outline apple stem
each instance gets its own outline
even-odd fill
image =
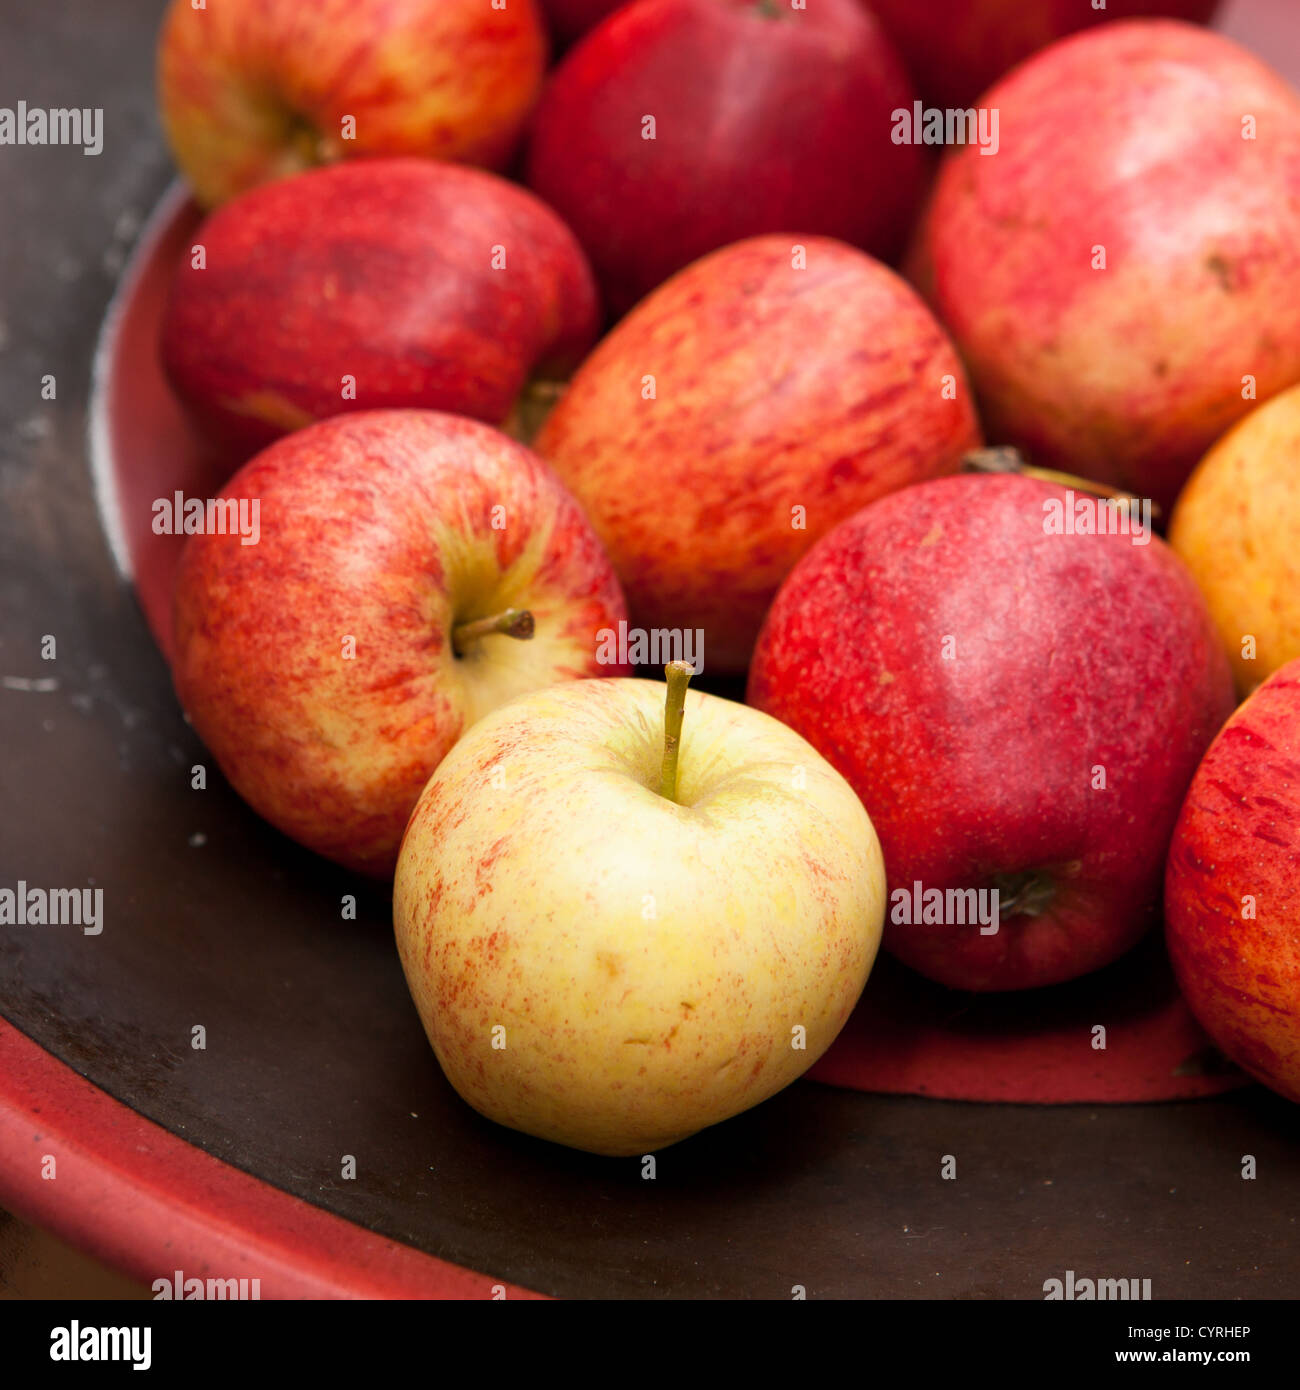
[[[694,671],[692,664],[684,661],[671,661],[664,667],[667,686],[664,731],[664,750],[659,794],[671,801],[676,802],[679,747],[684,713],[684,704],[687,688]]]
[[[1055,484],[1103,498],[1132,503],[1139,500],[1135,495],[1093,480],[1085,479],[1062,471],[1030,465],[1019,450],[1010,446],[993,446],[969,451],[962,457],[962,470],[966,472],[1015,474]],[[1160,516],[1160,507],[1152,502],[1152,515]]]
[[[499,634],[522,640],[532,639],[535,632],[534,618],[530,610],[510,608],[497,615],[458,624],[452,629],[452,645],[455,655],[463,656],[468,645],[487,635]]]

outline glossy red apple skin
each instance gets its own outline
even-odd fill
[[[194,234],[206,263],[196,269],[192,250],[183,257],[170,293],[160,342],[167,378],[203,433],[240,459],[294,428],[348,410],[415,406],[464,414],[494,424],[503,423],[531,372],[566,374],[595,339],[600,320],[594,282],[582,251],[561,221],[527,191],[485,172],[424,160],[398,159],[339,165],[257,188],[219,209]],[[355,378],[355,398],[344,397],[344,377]],[[493,268],[494,248],[503,248],[505,268]]]
[[[503,169],[511,160],[537,96],[547,60],[547,40],[536,0],[514,0],[495,6],[485,0],[211,0],[200,8],[191,0],[172,0],[162,24],[156,56],[159,113],[171,150],[201,205],[211,208],[261,183],[342,159],[414,155]]]
[[[709,251],[755,234],[781,232],[834,236],[889,260],[903,248],[930,165],[922,146],[893,144],[890,111],[909,106],[915,97],[900,62],[874,20],[853,0],[820,0],[805,10],[762,13],[756,0],[638,0],[610,17],[579,44],[550,76],[534,119],[527,162],[527,183],[571,225],[590,256],[609,306],[620,313],[675,271]],[[644,116],[656,120],[656,139],[642,139]]]
[[[598,632],[626,618],[621,591],[603,550],[576,503],[532,451],[479,422],[434,412],[387,411],[337,417],[284,438],[242,467],[221,496],[260,502],[260,539],[245,546],[238,535],[194,534],[183,551],[174,598],[174,684],[189,719],[234,788],[264,818],[307,847],[359,872],[390,878],[407,818],[429,776],[469,723],[512,696],[568,679],[631,674],[625,666],[597,662]],[[457,657],[450,646],[451,627],[512,607],[529,608],[537,625],[532,641],[484,637],[471,656]]]
[[[703,629],[706,670],[743,673],[765,613],[782,580],[813,542],[851,511],[890,491],[955,470],[980,437],[969,390],[953,347],[922,301],[898,275],[854,248],[823,238],[802,238],[806,268],[792,268],[792,238],[773,235],[748,240],[706,256],[651,294],[611,331],[582,365],[534,442],[583,505],[616,565],[636,620],[648,628]],[[641,383],[653,376],[656,396],[646,400]]]
[[[867,0],[867,7],[875,13],[900,52],[927,105],[967,108],[1010,68],[1055,41],[1083,29],[1112,20],[1150,15],[1206,23],[1218,7],[1218,0],[1110,0],[1104,9],[1096,9],[1086,0],[924,0]]]
[[[1246,1071],[1292,1101],[1300,1102],[1300,661],[1293,661],[1273,674],[1233,715],[1206,755],[1190,787],[1171,844],[1165,890],[1166,937],[1178,982],[1196,1017],[1222,1051]],[[1243,917],[1247,898],[1253,899],[1254,917]]]
[[[941,169],[914,248],[912,271],[952,334],[971,372],[989,437],[1021,446],[1036,463],[1121,485],[1168,508],[1195,463],[1227,427],[1254,407],[1246,376],[1260,401],[1300,380],[1300,96],[1262,62],[1219,34],[1175,21],[1135,20],[1110,24],[1055,44],[1008,75],[982,102],[1000,112],[1000,149],[990,158],[973,146],[954,152]],[[1246,116],[1257,122],[1257,139],[1241,138]],[[1093,268],[1096,247],[1104,248],[1106,269]]]
[[[907,488],[865,508],[824,538],[793,571],[774,604],[756,648],[747,699],[806,737],[854,785],[881,837],[890,888],[998,888],[1000,876],[1042,873],[1055,892],[1042,915],[1004,919],[996,935],[981,936],[977,927],[886,923],[884,945],[902,961],[946,986],[975,991],[1022,989],[1061,982],[1106,965],[1132,946],[1151,924],[1158,906],[1165,853],[1183,795],[1204,750],[1234,705],[1230,668],[1204,603],[1178,558],[1158,538],[1139,548],[1127,537],[1045,534],[1043,502],[1065,490],[1027,478],[961,475]],[[1106,790],[1092,789],[1097,765],[1106,769]],[[956,658],[943,659],[949,636]]]

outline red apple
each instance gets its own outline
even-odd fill
[[[1173,836],[1166,879],[1167,940],[1178,981],[1197,1019],[1227,1056],[1259,1080],[1291,1100],[1300,1102],[1300,659],[1280,668],[1242,705],[1216,739],[1194,777]]]
[[[1221,36],[1177,21],[1134,21],[1111,24],[1057,44],[1024,64],[988,93],[983,104],[1000,112],[999,152],[990,158],[971,145],[954,152],[943,167],[921,229],[915,270],[971,370],[988,433],[1024,447],[1034,461],[1121,485],[1168,507],[1193,466],[1222,431],[1261,400],[1300,380],[1300,96],[1264,64]]]
[[[1089,0],[866,0],[899,50],[926,103],[943,108],[970,106],[990,85],[1016,64],[1051,43],[1084,28],[1111,20],[1152,15],[1206,23],[1218,6],[1218,0],[1112,0],[1103,8],[1095,8]]]
[[[978,428],[961,365],[947,337],[918,297],[897,275],[862,253],[835,241],[772,235],[726,247],[683,271],[637,306],[592,352],[537,436],[536,446],[582,502],[615,562],[636,618],[650,628],[703,629],[708,669],[743,672],[764,614],[781,581],[808,547],[847,513],[894,489],[957,469],[964,452],[978,442]]]
[[[920,146],[892,142],[891,111],[911,106],[914,96],[900,62],[874,20],[853,0],[824,0],[799,11],[766,0],[639,0],[610,17],[569,54],[549,80],[532,127],[527,182],[567,220],[588,252],[610,306],[621,312],[679,268],[716,248],[761,232],[821,234],[840,238],[889,259],[903,247],[922,190],[928,161]]]
[[[515,696],[562,680],[627,673],[627,667],[597,662],[598,634],[626,618],[622,596],[607,559],[577,504],[535,454],[484,424],[435,412],[389,411],[337,417],[283,439],[242,467],[221,495],[243,507],[250,523],[242,532],[194,534],[183,552],[175,596],[175,686],[186,713],[234,788],[261,815],[302,844],[353,869],[390,877],[408,815],[433,770],[471,722]]]
[[[1150,532],[1091,534],[1053,530],[1053,518],[1086,501],[1063,488],[1024,477],[965,475],[914,486],[864,508],[825,537],[795,568],[776,599],[756,649],[747,699],[805,736],[854,785],[882,839],[891,896],[883,943],[902,961],[944,985],[969,990],[1007,990],[1059,983],[1103,966],[1130,948],[1150,925],[1158,907],[1165,854],[1179,806],[1204,749],[1233,707],[1232,673],[1205,604],[1179,559]],[[967,890],[1000,896],[993,932],[973,923]],[[916,884],[922,894],[941,892],[947,920],[913,922]],[[1086,499],[1095,518],[1112,515],[1102,504]]]
[[[202,205],[213,206],[260,183],[345,157],[418,155],[501,168],[509,161],[537,95],[546,61],[546,39],[535,0],[512,0],[498,7],[486,0],[216,0],[197,7],[190,0],[172,0],[160,33],[157,68],[160,114],[173,155]]]
[[[553,213],[526,191],[489,173],[425,160],[394,159],[335,166],[256,189],[216,211],[194,235],[203,257],[186,253],[173,286],[162,330],[162,357],[171,383],[203,431],[243,457],[287,431],[342,411],[407,406],[443,409],[499,424],[505,420],[530,374],[566,374],[595,339],[600,317],[590,270],[573,236]]]

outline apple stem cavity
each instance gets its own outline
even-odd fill
[[[992,446],[968,451],[962,458],[962,471],[972,473],[1003,474],[1015,474],[1058,485],[1095,496],[1131,504],[1140,500],[1134,494],[1064,472],[1029,464],[1020,450],[1011,446]],[[1160,516],[1160,507],[1152,501],[1152,516]]]
[[[667,800],[676,802],[677,792],[678,760],[686,691],[694,671],[693,664],[683,661],[671,661],[664,667],[667,686],[664,731],[664,749],[659,793]]]
[[[494,634],[504,635],[521,640],[533,639],[535,631],[535,621],[532,613],[524,609],[509,608],[499,614],[455,625],[452,630],[452,645],[454,654],[458,657],[464,656],[469,646],[483,637]]]

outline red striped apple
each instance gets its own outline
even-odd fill
[[[1261,400],[1300,380],[1300,96],[1264,63],[1218,34],[1175,21],[1133,20],[1104,26],[1047,48],[1004,79],[982,101],[1000,113],[999,151],[993,158],[968,145],[946,160],[924,219],[913,268],[970,369],[988,434],[1024,448],[1034,462],[1116,484],[1168,507],[1192,468],[1219,434]]]
[[[162,26],[156,63],[161,120],[174,156],[200,203],[210,208],[260,183],[344,158],[410,154],[505,168],[538,94],[546,59],[546,39],[535,0],[513,0],[498,6],[486,0],[304,0],[172,0]]]
[[[582,41],[550,76],[533,123],[527,165],[527,182],[564,217],[590,255],[607,302],[620,313],[675,271],[713,249],[762,232],[832,235],[889,259],[903,249],[929,167],[921,146],[893,143],[891,112],[911,106],[914,95],[901,64],[876,22],[856,0],[822,0],[801,10],[767,0],[639,0],[615,13]]]
[[[394,889],[394,927],[403,970],[430,1042],[451,1084],[470,1105],[494,1121],[539,1137],[603,1155],[644,1155],[757,1104],[794,1080],[826,1050],[852,1012],[875,958],[884,906],[884,869],[870,821],[850,787],[805,741],[773,719],[733,702],[692,692],[681,707],[690,667],[674,662],[669,686],[645,680],[582,681],[528,694],[479,721],[443,762],[420,798],[402,844]]]
[[[594,285],[582,251],[557,216],[524,190],[485,172],[425,160],[391,159],[336,166],[257,189],[217,210],[198,230],[173,283],[162,331],[162,356],[170,382],[203,433],[240,459],[291,429],[346,410],[417,406],[465,414],[498,425],[507,419],[529,376],[565,376],[597,336],[599,317]]]
[[[1193,780],[1175,830],[1169,856],[1165,896],[1168,945],[1178,981],[1197,1019],[1227,1056],[1259,1080],[1291,1100],[1300,1103],[1300,659],[1276,671],[1233,715],[1206,755]]]
[[[708,667],[721,672],[743,672],[765,611],[783,578],[808,547],[847,513],[896,488],[957,469],[964,452],[978,442],[978,427],[963,371],[949,340],[919,298],[890,270],[853,248],[827,239],[768,236],[724,248],[680,273],[637,307],[594,349],[545,423],[535,443],[587,509],[622,579],[635,617],[649,628],[703,629]]]
[[[263,817],[304,845],[348,867],[378,876],[391,875],[403,829],[423,785],[448,750],[474,721],[514,696],[562,680],[626,672],[597,660],[598,634],[626,617],[619,586],[598,541],[575,502],[535,454],[485,425],[435,412],[391,411],[338,417],[291,435],[255,457],[233,477],[221,497],[258,505],[256,543],[239,534],[194,534],[184,549],[175,592],[175,686],[189,719],[238,793]]]
[[[842,772],[859,793],[879,834],[889,872],[891,907],[883,944],[900,960],[942,984],[966,990],[1011,990],[1063,982],[1114,961],[1141,937],[1157,914],[1165,855],[1179,806],[1202,754],[1233,706],[1232,673],[1203,599],[1173,551],[1108,503],[1027,477],[965,475],[909,487],[862,509],[823,539],[798,565],[778,594],[755,651],[747,699],[800,732]],[[999,894],[991,932],[954,895]],[[939,891],[946,911],[932,916],[926,894]]]

